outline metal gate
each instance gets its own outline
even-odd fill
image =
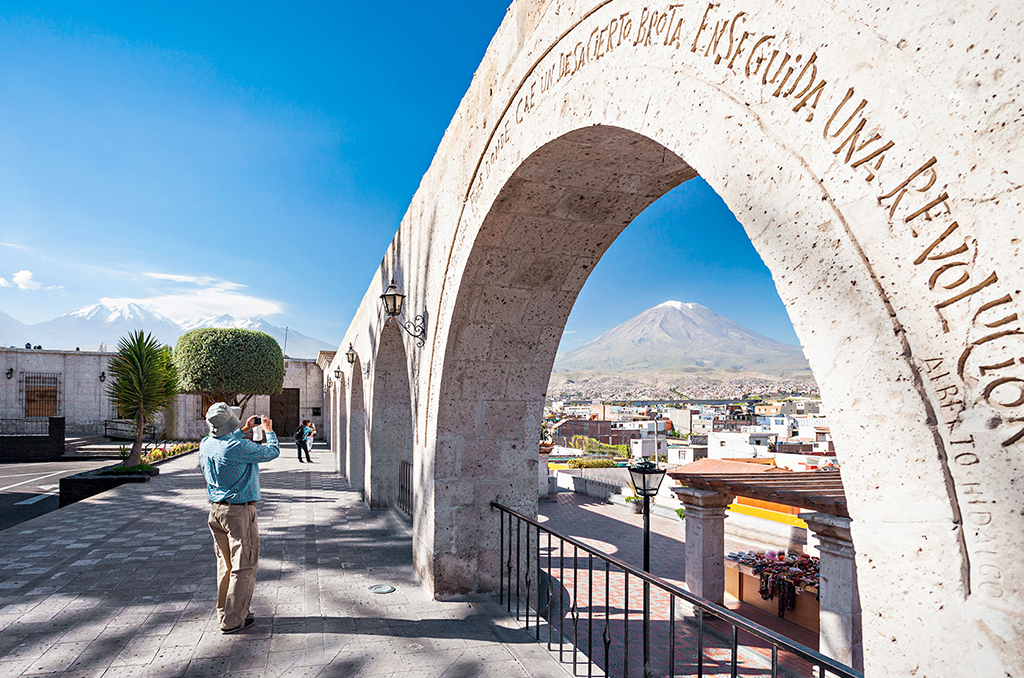
[[[270,396],[270,416],[273,421],[274,432],[280,437],[291,437],[299,423],[299,388],[285,388],[281,394]]]
[[[408,516],[412,517],[413,491],[413,479],[412,475],[413,465],[409,462],[402,461],[400,464],[399,481],[399,489],[397,507]]]

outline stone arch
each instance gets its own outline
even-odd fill
[[[365,431],[366,413],[363,384],[364,376],[361,362],[358,355],[352,367],[348,401],[348,416],[345,474],[348,479],[350,487],[355,490],[363,490],[364,484],[365,455],[366,441]]]
[[[372,509],[394,506],[398,500],[399,470],[401,462],[413,463],[414,436],[408,361],[401,331],[395,322],[386,322],[381,330],[373,368],[369,428],[370,436],[366,459],[364,488],[367,501]]]
[[[496,520],[486,507],[496,497],[530,514],[531,460],[547,367],[572,300],[606,245],[652,197],[660,163],[681,162],[699,173],[729,205],[768,265],[827,401],[850,503],[864,611],[865,668],[870,675],[955,675],[965,663],[988,676],[1017,671],[1024,634],[1023,499],[1017,486],[1024,473],[1024,364],[1020,364],[1022,245],[1016,229],[1024,187],[1019,120],[1024,67],[1011,58],[1022,32],[1016,16],[952,1],[927,16],[910,9],[845,0],[656,6],[627,0],[588,3],[515,0],[488,51],[345,337],[367,354],[367,329],[376,328],[376,296],[397,269],[410,305],[430,312],[427,347],[411,355],[423,485],[413,552],[417,571],[437,596],[494,589]]]

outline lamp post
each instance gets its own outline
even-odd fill
[[[628,468],[636,495],[643,497],[644,533],[643,569],[645,573],[649,573],[650,567],[650,501],[657,493],[666,472],[648,459],[644,458],[638,463]],[[644,675],[650,676],[649,649],[650,601],[650,584],[645,579],[644,583],[643,620],[643,653]],[[654,457],[657,458],[657,450]]]

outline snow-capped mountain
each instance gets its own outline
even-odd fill
[[[782,376],[809,374],[809,367],[799,346],[782,343],[753,332],[699,304],[669,301],[649,309],[574,350],[557,356],[554,367],[555,372],[597,372],[607,374],[630,372],[670,371],[703,372],[719,371],[748,372]]]
[[[96,350],[102,344],[109,350],[116,350],[118,340],[133,330],[139,329],[152,334],[162,342],[173,346],[181,334],[188,330],[200,327],[234,327],[262,331],[274,337],[289,357],[314,358],[319,350],[334,350],[335,346],[292,330],[276,326],[259,317],[240,318],[224,315],[176,323],[165,316],[135,304],[111,305],[98,303],[75,310],[51,320],[29,325],[21,323],[7,314],[0,312],[0,345],[21,347],[28,343],[46,348]]]

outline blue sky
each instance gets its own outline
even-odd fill
[[[478,1],[445,3],[341,4],[178,3],[157,6],[146,3],[3,3],[0,15],[0,309],[24,322],[37,322],[103,299],[139,301],[176,319],[219,313],[260,316],[333,343],[340,339],[505,10],[506,3]],[[682,185],[642,214],[615,243],[587,283],[569,321],[562,348],[569,348],[668,298],[702,303],[769,337],[797,342],[766,268],[723,203],[701,180]]]

